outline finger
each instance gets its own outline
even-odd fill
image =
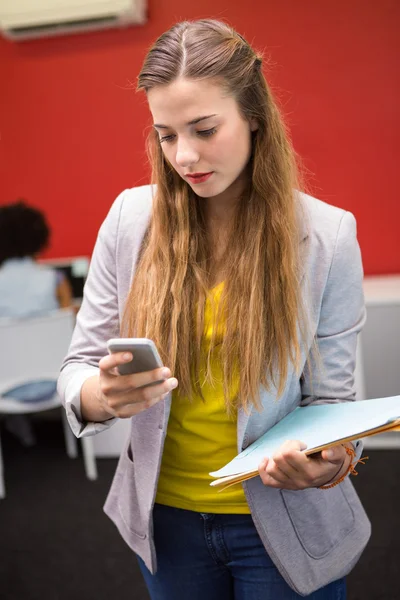
[[[304,442],[300,440],[288,440],[282,444],[281,449],[287,450],[291,450],[300,452],[306,450],[308,445]]]
[[[102,385],[102,402],[113,415],[121,418],[125,418],[133,415],[152,406],[167,396],[178,384],[176,378],[171,378],[160,384],[133,390],[124,390],[123,393],[118,393],[113,386]]]
[[[121,397],[121,402],[129,403],[134,402],[140,402],[169,393],[178,386],[178,382],[176,378],[170,378],[163,380],[159,378],[154,382],[150,381],[148,385],[135,385],[136,378],[133,380],[125,376],[121,376],[115,378],[108,382],[105,380],[102,386],[103,392],[107,395],[112,395],[114,394]]]
[[[272,457],[269,464],[267,471],[275,478],[279,480],[283,480],[292,479],[290,480],[298,479],[301,475],[302,472],[298,464],[294,460],[294,466],[288,461],[286,456],[282,454],[277,454]]]
[[[264,458],[260,463],[258,469],[259,474],[263,484],[266,486],[271,487],[277,489],[283,489],[281,488],[290,489],[298,489],[289,479],[278,480],[274,477],[268,472],[268,466],[271,461],[267,458]]]
[[[267,458],[263,458],[258,467],[258,471],[261,479],[264,485],[268,485],[272,480],[272,478],[266,473],[266,469],[268,465],[269,459]]]
[[[285,442],[274,454],[272,458],[276,462],[280,469],[287,473],[295,473],[293,472],[302,473],[307,467],[309,460],[304,451],[307,447],[305,443],[298,440],[291,440]]]
[[[162,382],[171,378],[171,373],[170,369],[166,367],[162,367],[149,371],[127,375],[123,375],[122,383],[128,387],[135,388],[140,388],[149,385],[153,385],[157,382]]]
[[[344,459],[345,459],[346,455],[345,449],[341,446],[337,446],[330,448],[321,452],[321,457],[324,461],[329,462],[333,464],[339,465],[339,464],[343,463]]]
[[[117,353],[113,353],[105,356],[100,359],[99,364],[99,368],[104,371],[109,371],[119,365],[132,361],[133,357],[132,353],[128,352],[119,352]]]
[[[291,484],[296,485],[296,489],[302,489],[313,486],[315,481],[320,477],[322,472],[324,477],[326,469],[331,468],[331,464],[321,459],[317,460],[312,456],[307,456],[304,451],[306,448],[306,444],[298,440],[294,440],[286,443],[281,446],[278,452],[274,454],[273,459],[280,471],[290,478]],[[285,482],[277,470],[270,470],[270,474],[276,479],[283,483]]]
[[[143,386],[139,388],[135,388],[134,393],[138,399],[139,402],[144,401],[151,401],[156,398],[159,398],[169,393],[178,386],[178,382],[176,378],[170,378],[162,382],[148,386]]]
[[[268,463],[268,458],[266,457],[264,457],[261,461],[258,466],[258,472],[265,471],[266,467]]]
[[[274,472],[279,472],[275,465],[273,460],[269,458],[264,458],[259,465],[258,469],[259,473],[264,485],[268,485],[271,487],[276,487],[282,482],[278,478],[274,476]],[[281,473],[281,479],[288,480]]]
[[[114,379],[102,382],[101,387],[102,392],[105,398],[104,400],[109,407],[114,411],[121,410],[124,406],[143,403],[148,403],[149,407],[156,398],[157,401],[177,387],[178,383],[176,378],[170,378],[158,384],[138,388],[134,388],[124,385],[124,377],[118,377]]]
[[[144,408],[148,408],[162,399],[168,396],[171,391],[177,387],[178,383],[177,378],[171,378],[161,383],[153,386],[143,387],[135,390],[135,394],[136,400],[127,404],[127,406],[135,404],[143,405]]]

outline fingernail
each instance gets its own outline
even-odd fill
[[[124,353],[122,357],[123,359],[124,360],[129,361],[127,360],[132,360],[132,355],[129,353]]]
[[[173,378],[170,381],[169,379],[168,385],[170,390],[175,389],[177,387],[178,383],[177,379]]]
[[[171,374],[169,369],[167,368],[163,368],[161,372],[162,377],[165,379],[167,379]]]
[[[334,452],[331,448],[330,450],[327,450],[326,455],[328,459],[330,459],[334,458],[335,453]]]

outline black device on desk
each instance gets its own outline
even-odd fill
[[[89,258],[84,256],[77,256],[77,257],[42,259],[38,263],[51,267],[64,274],[71,285],[74,303],[79,304],[81,303],[83,296],[83,290],[89,267]]]

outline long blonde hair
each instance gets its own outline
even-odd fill
[[[290,361],[299,372],[301,339],[304,326],[300,293],[298,261],[299,232],[295,193],[299,186],[294,153],[280,115],[261,69],[261,58],[239,34],[226,24],[213,20],[178,23],[160,37],[149,50],[138,79],[138,89],[147,91],[156,86],[169,84],[179,77],[218,80],[237,101],[239,109],[246,120],[255,119],[259,127],[254,135],[248,187],[239,204],[227,252],[225,283],[216,319],[223,317],[225,327],[220,353],[224,379],[224,392],[228,410],[241,406],[247,411],[252,405],[260,409],[259,384],[270,390],[274,385],[278,397],[282,395]],[[156,189],[149,228],[143,242],[134,280],[128,297],[122,325],[125,334],[152,338],[159,349],[164,362],[178,379],[180,394],[192,398],[194,392],[202,395],[199,371],[204,321],[204,304],[210,285],[210,267],[212,263],[201,200],[165,159],[156,131],[149,134],[148,147]],[[228,397],[232,382],[239,374],[239,391],[236,398]],[[209,359],[216,345],[214,334],[208,354]],[[209,360],[205,376],[213,380]]]

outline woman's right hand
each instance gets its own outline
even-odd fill
[[[121,375],[118,371],[117,366],[132,361],[132,353],[122,352],[104,356],[99,362],[100,373],[97,379],[96,401],[97,407],[93,406],[93,395],[89,407],[85,401],[87,410],[83,410],[87,420],[106,420],[113,417],[128,418],[149,408],[167,396],[170,391],[177,387],[178,382],[175,378],[171,378],[171,372],[166,366],[150,371],[135,374]],[[95,378],[89,378],[93,381],[87,380],[88,387],[92,388]],[[85,383],[82,389],[81,400],[86,396]],[[159,380],[159,384],[147,385]],[[105,416],[100,418],[100,413]],[[97,417],[93,418],[95,412]]]

